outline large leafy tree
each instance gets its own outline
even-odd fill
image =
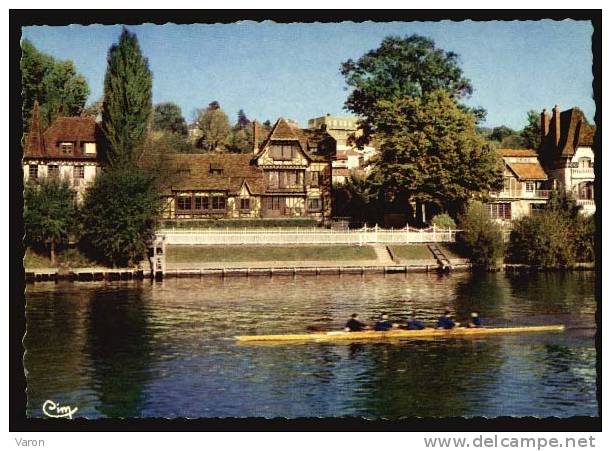
[[[390,101],[377,101],[377,138],[381,141],[380,152],[374,160],[369,180],[372,184],[372,189],[388,204],[402,204],[406,209],[408,201],[423,205],[431,213],[446,210],[456,214],[467,201],[474,197],[484,198],[488,193],[502,189],[502,163],[492,148],[476,130],[476,119],[473,114],[463,109],[450,94],[443,90],[435,90],[422,96],[411,98],[406,97]]]
[[[223,111],[215,100],[204,110],[199,113],[197,124],[202,134],[200,139],[197,145],[207,151],[223,150],[230,135],[231,130],[228,117]]]
[[[148,60],[142,54],[136,35],[124,28],[117,43],[112,45],[107,56],[107,68],[104,83],[104,99],[102,111],[102,129],[107,141],[107,156],[109,164],[117,166],[137,161],[144,143],[152,112],[152,75],[148,66]]]
[[[429,38],[417,35],[412,35],[403,38],[394,36],[386,37],[378,48],[370,51],[355,61],[351,59],[341,64],[341,71],[348,85],[352,89],[345,104],[346,108],[362,118],[361,125],[363,132],[360,142],[368,142],[377,131],[380,101],[393,102],[400,99],[421,97],[436,90],[444,90],[451,98],[459,98],[471,94],[472,88],[470,81],[464,77],[458,62],[458,55],[436,47],[434,41]]]
[[[492,221],[484,205],[478,201],[472,201],[468,205],[464,212],[458,217],[458,224],[461,231],[458,235],[457,240],[462,249],[469,257],[474,267],[485,269],[495,267],[502,263],[505,247],[503,237],[503,233],[499,225]]]
[[[56,246],[66,242],[75,227],[75,218],[77,210],[75,199],[75,194],[67,180],[55,178],[44,178],[39,183],[26,183],[24,195],[24,215],[25,239],[28,244],[35,246],[48,246],[51,261],[54,265],[56,260]]]
[[[28,39],[21,42],[22,54],[20,65],[22,77],[23,115],[25,127],[29,126],[31,113],[35,101],[38,100],[40,107],[40,121],[43,129],[49,126],[55,118],[61,115],[68,116],[81,115],[90,91],[86,79],[78,73],[73,62],[56,60],[51,56],[38,51]]]
[[[227,141],[227,148],[230,152],[241,153],[245,153],[252,152],[253,146],[253,138],[254,140],[252,124],[242,109],[239,109],[237,116],[237,123],[232,127],[230,135]]]
[[[181,109],[177,104],[170,102],[155,104],[153,120],[153,126],[155,130],[179,134],[183,136],[187,136],[187,125],[182,113]]]
[[[527,114],[527,124],[521,132],[520,134],[523,139],[525,146],[531,149],[538,149],[540,145],[541,141],[541,127],[539,114],[535,110],[530,110]]]
[[[96,179],[93,186],[87,191],[82,210],[83,240],[96,258],[120,266],[133,265],[145,256],[148,243],[153,239],[155,222],[160,208],[160,200],[155,177],[149,172],[139,168],[127,167],[115,167],[101,173]]]

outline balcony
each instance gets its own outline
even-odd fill
[[[594,168],[571,168],[571,177],[574,179],[594,179],[595,175],[594,174]]]
[[[550,190],[535,190],[531,191],[521,190],[504,190],[490,195],[494,198],[503,199],[548,199],[550,194]]]
[[[290,186],[282,185],[284,186],[274,185],[269,185],[265,187],[267,193],[297,193],[301,194],[305,193],[305,185],[294,185]]]

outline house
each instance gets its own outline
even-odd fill
[[[261,130],[257,123],[253,123],[253,154],[177,154],[169,157],[175,176],[165,193],[167,200],[163,215],[167,218],[284,218],[305,217],[322,218],[330,215],[330,160],[324,155],[330,142],[327,136],[299,129],[296,125],[280,117],[262,141],[259,135]]]
[[[31,182],[47,177],[61,177],[68,180],[77,193],[77,199],[81,200],[85,189],[94,179],[100,168],[100,159],[98,149],[102,134],[100,129],[94,117],[58,117],[43,133],[40,127],[40,113],[39,104],[35,102],[29,131],[24,140],[25,144],[23,158],[24,181]]]
[[[573,193],[584,214],[591,214],[595,212],[594,189],[595,174],[594,169],[594,157],[593,144],[595,127],[589,124],[584,114],[580,109],[575,107],[562,112],[557,105],[553,108],[551,116],[544,109],[541,114],[541,145],[539,149],[539,156],[544,168],[557,185]]]
[[[537,152],[529,149],[497,149],[498,154],[504,160],[504,188],[499,192],[491,194],[491,200],[487,205],[490,217],[502,223],[509,223],[544,207],[549,197],[548,177],[539,161]]]

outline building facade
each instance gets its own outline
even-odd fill
[[[509,225],[513,221],[543,208],[547,202],[550,192],[548,182],[548,177],[539,161],[537,151],[525,149],[497,149],[499,155],[504,161],[504,186],[500,192],[491,194],[491,200],[487,205],[490,217],[501,223]]]
[[[582,111],[578,108],[574,108],[561,112],[557,104],[553,109],[551,115],[544,110],[541,114],[541,145],[539,149],[540,159],[546,171],[557,186],[563,188],[572,193],[585,214],[591,214],[595,212],[594,189],[595,174],[594,169],[595,156],[593,146],[595,127],[589,124]]]
[[[307,217],[320,219],[330,215],[330,183],[331,175],[329,158],[323,155],[329,142],[328,136],[308,132],[281,118],[275,124],[263,141],[258,138],[259,128],[254,122],[254,137],[253,154],[177,154],[169,157],[175,176],[165,194],[166,200],[164,218],[290,218]]]
[[[101,132],[94,117],[58,117],[43,133],[40,127],[39,106],[36,102],[33,110],[29,133],[25,137],[25,144],[22,162],[25,182],[33,182],[48,177],[56,177],[68,180],[77,193],[77,199],[82,200],[83,194],[87,186],[93,182],[100,168],[100,159],[98,151],[98,144],[101,140]]]

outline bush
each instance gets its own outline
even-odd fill
[[[146,253],[148,245],[154,235],[154,227],[160,208],[160,200],[154,178],[149,172],[133,167],[109,169],[98,176],[93,186],[87,190],[82,210],[83,246],[90,252],[94,259],[108,262],[114,265],[129,266],[138,262]]]
[[[580,216],[574,224],[575,234],[575,250],[576,260],[580,262],[591,262],[595,260],[595,244],[596,222],[596,215],[586,217]]]
[[[545,210],[535,215],[524,217],[514,223],[514,227],[510,235],[509,258],[512,262],[521,263],[547,268],[569,267],[574,264],[576,257],[573,237],[572,224],[566,216],[557,211]]]
[[[456,229],[456,224],[452,217],[446,213],[442,213],[437,215],[432,218],[431,224],[439,228],[448,229]]]
[[[496,268],[502,262],[505,248],[502,231],[499,225],[491,220],[485,207],[481,202],[473,201],[468,205],[466,210],[459,218],[459,226],[462,231],[458,234],[457,239],[462,252],[467,255],[474,267],[481,268]]]

